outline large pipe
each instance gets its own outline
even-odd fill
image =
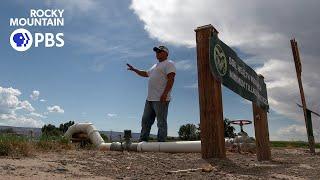
[[[92,123],[77,123],[71,126],[70,126],[64,135],[64,137],[65,137],[70,139],[74,133],[86,133],[93,144],[101,150],[109,150],[111,145],[111,143],[105,143],[99,132]]]
[[[176,153],[197,152],[201,152],[201,141],[188,141],[166,142],[154,142],[126,143],[115,142],[111,143],[105,143],[98,130],[94,127],[92,123],[78,123],[69,127],[67,131],[63,137],[71,138],[73,134],[78,133],[86,133],[91,141],[98,149],[106,151],[110,150],[115,151],[123,151],[123,150],[143,152],[169,152]],[[226,146],[231,146],[233,143],[233,139],[225,138]],[[240,146],[242,143],[237,142]]]
[[[186,152],[201,152],[201,141],[178,141],[176,142],[142,142],[138,143],[137,147],[137,151],[142,152],[169,152],[173,153]]]

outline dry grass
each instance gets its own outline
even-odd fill
[[[74,148],[74,147],[70,142],[69,140],[61,136],[51,136],[53,137],[42,136],[39,140],[34,142],[35,144],[36,150],[41,151],[55,151],[70,150]]]
[[[39,139],[31,139],[27,137],[23,137],[15,135],[1,134],[0,137],[0,156],[9,156],[16,157],[27,156],[31,156],[35,154],[36,152],[41,151],[41,152],[46,151],[56,151],[69,150],[74,148],[74,146],[66,139],[60,136],[58,137],[42,137]]]
[[[7,135],[3,134],[5,135],[0,135],[0,156],[28,156],[32,155],[32,151],[33,147],[31,143],[29,143],[28,139],[24,137],[20,137],[15,135]]]

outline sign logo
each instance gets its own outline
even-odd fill
[[[226,75],[228,66],[227,64],[227,60],[225,54],[223,50],[219,44],[216,44],[215,48],[214,49],[214,59],[216,67],[217,70],[220,75],[221,76],[222,76]]]
[[[29,49],[32,46],[33,40],[32,34],[27,30],[22,28],[18,29],[15,29],[17,30],[13,31],[10,37],[10,43],[13,48],[18,51],[25,51]]]

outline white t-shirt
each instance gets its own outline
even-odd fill
[[[149,76],[148,87],[148,93],[147,100],[150,101],[160,101],[160,98],[165,89],[167,82],[167,76],[169,73],[176,72],[176,69],[173,61],[169,60],[164,60],[166,61],[159,62],[153,65],[147,72],[148,76]],[[171,93],[171,89],[168,93],[167,97],[167,101],[170,101],[171,97],[170,95]]]

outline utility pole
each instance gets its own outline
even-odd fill
[[[308,117],[306,103],[301,77],[302,70],[301,63],[298,46],[296,41],[295,39],[291,39],[290,41],[294,60],[295,64],[296,71],[299,87],[303,109],[305,121],[307,132],[309,145],[310,151],[313,154],[315,154],[315,145],[313,133],[311,117],[309,119]]]

